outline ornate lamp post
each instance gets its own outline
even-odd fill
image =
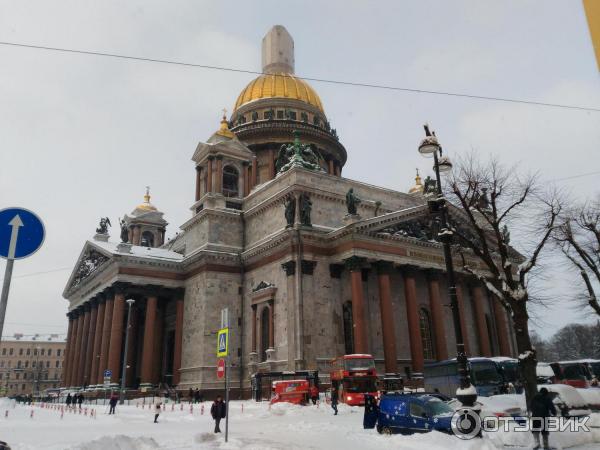
[[[430,212],[439,216],[441,227],[438,236],[443,245],[444,254],[448,283],[448,290],[453,318],[455,335],[458,370],[460,378],[460,385],[456,393],[457,398],[465,407],[472,407],[477,398],[476,390],[471,383],[460,319],[453,262],[451,251],[451,246],[453,234],[449,227],[446,200],[442,193],[440,173],[452,170],[452,165],[449,159],[443,155],[442,149],[435,135],[430,132],[428,125],[424,125],[426,136],[419,145],[418,150],[425,157],[433,156],[436,179],[436,187],[435,198],[429,202]]]
[[[127,320],[124,349],[123,355],[122,372],[121,376],[120,399],[120,404],[124,404],[126,383],[127,359],[128,343],[129,337],[130,325],[131,309],[136,300],[132,299],[127,299],[126,302],[128,306]]]

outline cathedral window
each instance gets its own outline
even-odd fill
[[[227,197],[239,197],[239,175],[238,171],[235,167],[227,165],[223,169],[223,195]]]
[[[419,318],[421,337],[423,350],[423,354],[424,358],[429,360],[434,359],[434,354],[432,332],[431,320],[429,312],[425,308],[421,308],[419,312]]]
[[[302,112],[301,114],[301,118],[302,122],[307,123],[308,121],[308,114],[306,112]]]
[[[277,110],[276,115],[277,113],[277,119],[284,119],[284,111],[282,110]]]
[[[154,247],[154,234],[150,231],[145,231],[142,233],[141,240],[141,246],[148,247]]]
[[[289,119],[293,120],[297,120],[297,113],[294,111],[289,111],[288,114]]]
[[[266,351],[269,345],[269,308],[265,306],[262,310],[260,317],[260,332],[261,354],[261,361],[267,361],[267,355]]]

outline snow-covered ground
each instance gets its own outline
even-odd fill
[[[384,436],[362,428],[362,408],[339,405],[339,416],[333,416],[332,411],[327,405],[303,407],[280,403],[269,408],[267,403],[232,401],[230,411],[230,442],[225,444],[223,435],[213,435],[213,423],[209,414],[210,402],[204,402],[204,415],[199,404],[194,406],[193,414],[186,403],[182,412],[178,404],[174,408],[169,404],[161,415],[158,424],[153,423],[153,409],[120,405],[115,416],[107,416],[105,406],[98,406],[96,419],[82,414],[65,413],[62,419],[60,409],[44,409],[39,407],[21,406],[0,399],[0,439],[8,442],[14,450],[124,450],[253,449],[267,450],[274,449],[355,449],[446,450],[450,448],[465,450],[495,450],[507,442],[527,449],[531,442],[531,436],[527,434],[515,438],[515,432],[504,436],[496,435],[470,441],[462,441],[454,437],[435,432],[422,435],[404,436]],[[593,433],[587,433],[583,436],[557,439],[551,434],[551,443],[555,445],[588,450],[600,448],[600,428]],[[593,420],[600,426],[600,416],[596,415]]]

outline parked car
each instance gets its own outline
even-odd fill
[[[0,441],[0,450],[11,450],[10,446],[5,442],[4,441]]]
[[[552,384],[554,375],[555,377],[554,371],[549,363],[539,362],[536,367],[537,384]]]
[[[549,392],[558,411],[563,417],[570,417],[589,416],[592,412],[587,402],[578,391],[579,390],[567,384],[554,384],[544,386]]]
[[[524,402],[524,395],[520,394],[502,394],[486,397],[478,397],[476,404],[482,417],[490,416],[503,417],[522,423],[526,420],[527,414],[526,408]],[[454,399],[448,403],[453,409],[457,410],[462,406],[458,400]]]
[[[586,363],[565,361],[551,363],[550,366],[554,372],[553,384],[564,384],[579,388],[585,388],[589,387],[592,376]]]
[[[577,389],[577,392],[580,394],[587,405],[593,412],[600,412],[600,388],[589,388],[585,389]]]
[[[423,433],[435,430],[451,434],[451,421],[454,410],[447,403],[432,395],[421,393],[391,393],[382,395],[380,401],[377,420],[374,425],[379,433],[386,434],[392,434],[397,433],[404,434]]]

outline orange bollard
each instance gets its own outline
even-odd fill
[[[190,414],[193,414],[193,404],[190,404]]]
[[[205,414],[204,413],[204,405],[202,402],[201,407],[201,415]]]
[[[88,412],[88,408],[86,408],[88,407],[84,408],[84,415],[87,416]]]
[[[5,418],[8,418],[9,412],[7,409],[5,412]]]
[[[183,406],[184,406],[182,402],[180,405],[180,411],[183,411]]]
[[[171,411],[174,411],[175,404],[173,402],[172,405]]]
[[[241,411],[243,415],[244,409],[244,405],[242,402],[241,407]]]
[[[34,410],[32,409],[30,413],[30,418],[33,419],[34,415]]]

